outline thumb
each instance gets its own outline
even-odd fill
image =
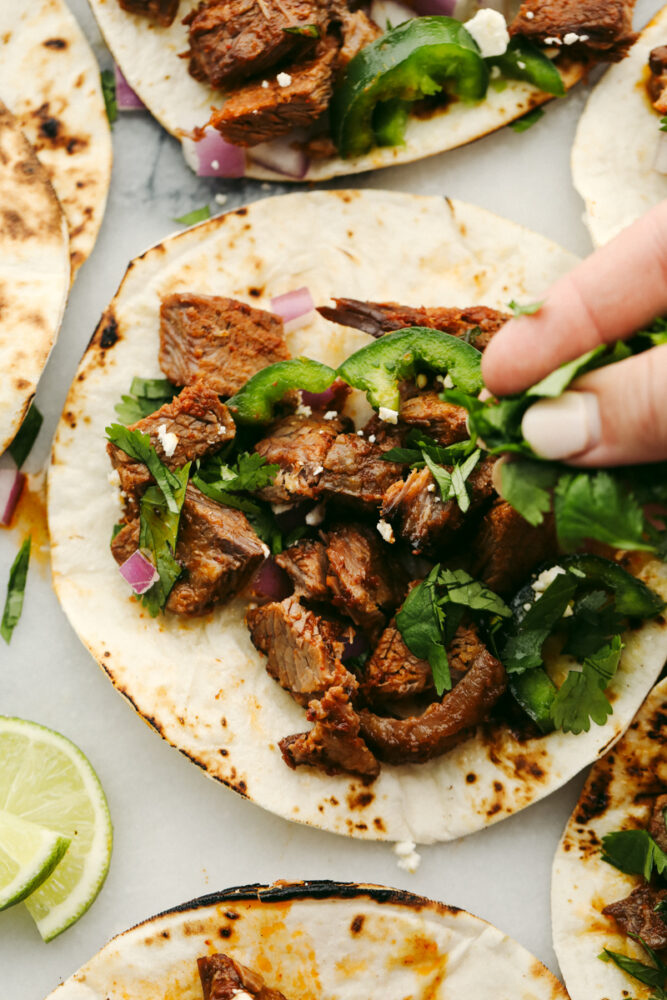
[[[589,373],[576,381],[568,392],[556,399],[541,400],[527,410],[522,423],[523,435],[535,452],[545,458],[561,460],[580,467],[623,465],[667,460],[667,345],[662,345],[620,362]]]

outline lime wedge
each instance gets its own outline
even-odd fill
[[[70,843],[69,838],[4,811],[0,809],[0,910],[5,909],[23,900],[48,878],[64,855]]]
[[[106,800],[97,776],[83,753],[65,737],[36,723],[0,716],[0,809],[66,837],[71,841],[68,850],[53,872],[26,900],[26,905],[45,941],[51,940],[77,920],[95,899],[106,877],[111,853],[112,829]]]

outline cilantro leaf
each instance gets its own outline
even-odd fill
[[[43,422],[43,416],[33,402],[29,408],[16,435],[8,448],[16,464],[17,468],[21,468],[33,446]]]
[[[159,409],[164,405],[172,401],[179,389],[166,379],[147,379],[135,377],[132,381],[129,395],[123,395],[120,402],[114,408],[118,416],[126,426],[135,423]]]
[[[545,114],[545,110],[539,106],[534,108],[520,118],[510,123],[510,128],[517,133],[522,133],[528,130],[540,120]]]
[[[660,875],[664,875],[667,870],[667,855],[645,829],[637,829],[612,832],[602,838],[602,860],[627,874],[641,875],[649,882],[654,870]]]
[[[182,573],[182,567],[175,558],[175,554],[181,511],[183,506],[190,470],[190,462],[172,474],[176,482],[172,495],[176,507],[175,511],[170,508],[162,491],[158,486],[149,486],[140,500],[140,547],[149,550],[153,557],[159,578],[142,597],[142,603],[154,618],[163,608],[176,581]]]
[[[557,471],[551,464],[525,459],[502,462],[500,473],[502,497],[531,525],[536,526],[542,523],[545,515],[551,508],[551,496],[550,489],[555,485],[558,475]]]
[[[581,671],[571,670],[556,694],[551,711],[555,726],[564,732],[577,734],[589,731],[591,720],[602,726],[613,709],[604,691],[617,669],[621,654],[622,646],[620,636],[615,636],[610,644],[585,659]]]
[[[218,454],[198,463],[198,476],[209,484],[214,485],[226,492],[257,491],[271,484],[274,480],[280,466],[276,464],[268,464],[264,458],[257,453],[243,453],[238,456],[234,466],[224,463]]]
[[[667,996],[664,990],[665,981],[667,974],[667,968],[660,962],[654,967],[649,966],[629,956],[605,948],[599,958],[604,961],[611,960],[623,971],[640,982],[656,990],[655,1000],[664,1000]]]
[[[426,578],[411,590],[396,617],[396,625],[408,649],[419,658],[428,661],[431,667],[437,692],[439,696],[452,687],[448,661],[444,643],[442,615],[439,611],[435,589],[440,567],[437,563]]]
[[[535,315],[540,311],[544,304],[544,300],[524,304],[520,304],[513,300],[508,303],[508,307],[514,316],[516,317],[524,315]]]
[[[561,476],[554,492],[554,509],[559,540],[563,548],[574,548],[582,544],[585,539],[595,539],[616,548],[652,551],[655,547],[644,540],[645,522],[643,513],[634,496],[622,487],[618,480],[604,470],[591,473],[569,473]]]
[[[451,498],[453,494],[452,476],[450,472],[434,462],[426,452],[422,452],[425,464],[429,469],[438,487],[442,501],[447,503]]]
[[[174,218],[174,221],[185,226],[191,226],[207,220],[211,218],[210,206],[206,205],[198,209],[193,210],[180,217]]]
[[[465,485],[466,480],[477,464],[481,456],[481,452],[479,449],[474,452],[461,464],[455,464],[452,469],[451,476],[452,491],[461,511],[466,513],[470,506],[470,498]]]
[[[526,391],[527,397],[554,398],[560,396],[571,383],[580,375],[590,370],[608,350],[607,345],[601,345],[573,360],[562,365]]]
[[[106,69],[101,72],[101,84],[107,117],[111,125],[118,119],[118,108],[116,94],[116,86],[115,75],[112,70]]]
[[[457,570],[441,569],[438,576],[438,584],[444,591],[440,599],[444,603],[449,602],[461,605],[472,610],[487,612],[502,617],[512,616],[510,610],[502,599],[482,583],[476,580],[463,570]]]
[[[624,616],[618,612],[615,599],[609,600],[609,596],[604,590],[593,590],[580,596],[575,600],[571,616],[562,622],[568,633],[563,652],[580,661],[594,653],[610,641],[612,636],[620,634],[624,627]]]
[[[111,424],[106,430],[107,436],[110,441],[131,457],[145,464],[148,468],[164,496],[168,509],[171,513],[178,514],[180,509],[174,496],[174,490],[180,487],[180,478],[161,462],[151,442],[149,435],[137,430],[131,430],[120,424]]]
[[[28,536],[22,544],[10,570],[2,619],[0,623],[0,634],[8,645],[10,643],[14,629],[18,623],[22,612],[31,548],[31,536]]]

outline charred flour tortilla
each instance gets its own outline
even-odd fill
[[[17,121],[0,101],[0,455],[13,439],[26,412],[60,326],[70,281],[69,247],[65,218],[45,168],[24,136]]]
[[[625,897],[641,883],[640,877],[625,874],[601,859],[600,845],[604,835],[620,830],[646,828],[655,798],[667,789],[667,682],[666,678],[660,682],[649,695],[626,734],[613,750],[594,766],[561,841],[554,861],[552,883],[552,917],[555,949],[572,1000],[621,1000],[628,996],[646,1000],[657,992],[625,974],[612,962],[604,963],[597,958],[604,948],[635,958],[648,965],[647,953],[620,929],[613,917],[602,913],[604,907]]]
[[[258,202],[167,240],[132,263],[118,293],[106,311],[73,384],[56,439],[51,470],[49,514],[55,586],[63,607],[81,638],[121,692],[161,734],[215,777],[268,809],[290,819],[361,838],[428,841],[456,838],[510,815],[560,786],[620,736],[662,666],[667,650],[667,630],[661,622],[648,623],[631,635],[610,693],[615,709],[607,724],[579,736],[556,734],[527,741],[489,724],[445,756],[420,765],[386,766],[370,789],[349,776],[330,777],[307,768],[290,771],[282,760],[277,741],[304,728],[303,709],[267,675],[265,658],[254,649],[244,622],[245,602],[237,600],[198,620],[152,619],[131,597],[108,549],[112,528],[119,515],[118,491],[110,485],[104,430],[134,376],[158,377],[159,301],[168,294],[190,291],[226,296],[268,309],[272,297],[306,285],[317,304],[339,296],[430,305],[486,305],[500,309],[512,298],[531,302],[575,263],[575,258],[543,238],[473,206],[442,199],[377,192],[342,191],[301,194]],[[313,315],[306,325],[287,336],[289,350],[336,366],[369,337]],[[654,562],[644,576],[653,587],[667,592],[661,569]]]
[[[220,107],[224,100],[221,92],[193,78],[188,71],[188,60],[180,56],[189,49],[188,28],[181,21],[190,11],[198,7],[199,0],[183,0],[173,23],[168,27],[162,27],[144,17],[130,14],[121,8],[116,0],[91,0],[91,5],[107,43],[128,81],[152,113],[165,128],[179,139],[210,121],[212,107]],[[509,79],[502,92],[490,86],[483,101],[473,105],[457,101],[427,117],[409,117],[404,145],[374,149],[366,155],[344,159],[334,156],[313,160],[303,180],[316,181],[417,160],[470,142],[500,128],[551,98],[530,84]],[[581,63],[573,62],[561,68],[565,87],[569,88],[581,79],[584,67]],[[248,159],[246,175],[262,179],[274,179],[279,175]],[[281,175],[283,180],[295,179]]]
[[[101,90],[99,68],[89,45],[63,0],[37,0],[31,3],[7,2],[0,5],[0,98],[10,109],[44,165],[63,207],[70,232],[72,277],[92,251],[103,216],[110,179],[112,157],[110,131]]]
[[[667,176],[653,168],[660,131],[660,115],[652,106],[646,87],[649,54],[653,48],[667,43],[667,6],[647,25],[623,62],[609,69],[593,91],[580,120],[572,152],[572,168],[575,187],[585,202],[585,222],[596,246],[604,244],[667,196]]]
[[[377,886],[324,882],[307,882],[243,887],[203,897],[155,917],[111,940],[99,953],[51,994],[48,1000],[132,1000],[202,999],[202,990],[196,959],[219,952],[259,972],[267,987],[281,992],[289,1000],[363,1000],[376,994],[380,982],[385,1000],[402,1000],[406,997],[443,997],[472,995],[478,1000],[520,997],[524,1000],[567,1000],[565,989],[547,969],[515,941],[482,920],[462,910],[404,892]]]

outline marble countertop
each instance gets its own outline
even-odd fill
[[[549,886],[552,855],[583,781],[581,775],[551,797],[503,823],[461,841],[421,848],[422,864],[415,876],[399,870],[390,846],[356,842],[292,824],[271,815],[210,780],[137,718],[76,638],[51,590],[46,550],[38,545],[27,588],[24,615],[10,646],[0,646],[0,712],[34,720],[65,733],[89,755],[107,793],[115,830],[115,846],[108,879],[97,902],[77,924],[47,946],[43,944],[27,912],[20,906],[0,914],[0,1000],[41,1000],[114,935],[156,912],[206,892],[250,882],[308,878],[371,881],[404,888],[469,910],[508,932],[557,973],[550,933]],[[115,160],[107,211],[96,249],[76,280],[59,338],[39,387],[37,401],[46,419],[31,461],[33,469],[47,461],[49,445],[71,378],[102,311],[115,291],[129,260],[177,228],[173,219],[208,202],[216,212],[215,193],[227,194],[225,209],[287,190],[289,186],[246,181],[209,181],[195,177],[183,161],[179,145],[145,113],[122,113],[113,130]],[[369,187],[447,195],[468,200],[535,229],[582,256],[592,249],[581,220],[582,204],[572,186],[569,169],[570,147],[588,91],[583,85],[566,99],[550,105],[543,120],[521,135],[506,128],[465,148],[414,164],[337,182],[335,187]],[[25,511],[15,528],[0,533],[0,580],[2,587],[26,525]],[[68,0],[104,66],[111,64],[85,0]],[[636,23],[641,24],[660,7],[657,0],[638,0]],[[32,526],[36,543],[44,542],[38,513]]]

